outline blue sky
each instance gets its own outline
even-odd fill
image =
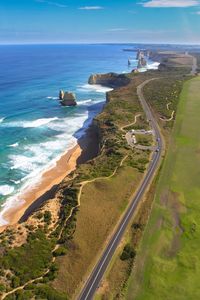
[[[135,42],[158,43],[193,43],[200,44],[200,0],[114,0],[0,0],[0,43],[80,43],[113,42]]]

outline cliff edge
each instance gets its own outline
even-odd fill
[[[126,85],[130,83],[130,80],[126,75],[122,74],[112,73],[108,73],[106,74],[92,74],[89,78],[88,83],[91,84],[97,84],[106,86],[112,88],[118,88]]]

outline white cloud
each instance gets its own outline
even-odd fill
[[[143,7],[154,7],[154,8],[158,7],[162,8],[173,7],[192,7],[200,5],[200,4],[199,0],[150,0],[150,1],[139,3],[143,5]]]
[[[36,2],[43,3],[45,3],[49,5],[53,5],[61,8],[66,8],[67,6],[67,5],[56,2],[49,1],[43,0],[36,0]]]
[[[86,6],[82,7],[79,7],[80,10],[100,10],[105,9],[101,6]]]

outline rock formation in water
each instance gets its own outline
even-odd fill
[[[64,99],[64,91],[62,90],[60,90],[59,95],[59,99],[62,100]]]
[[[130,83],[130,80],[126,75],[122,74],[110,73],[106,73],[108,74],[94,74],[89,77],[88,83],[91,84],[97,84],[113,88],[117,88],[121,87]]]
[[[138,70],[140,68],[146,67],[147,66],[147,62],[145,58],[143,57],[141,57],[138,62],[138,67],[137,65]]]
[[[66,106],[75,106],[77,105],[76,98],[75,94],[70,92],[64,92],[62,89],[59,93],[59,97],[61,105]]]
[[[137,52],[136,59],[139,60],[141,58],[142,52],[143,51],[139,50]]]

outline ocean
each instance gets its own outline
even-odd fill
[[[82,136],[93,118],[102,108],[105,102],[105,94],[110,88],[99,86],[90,86],[87,82],[90,75],[94,73],[119,72],[128,72],[137,66],[135,58],[136,53],[121,51],[128,45],[108,45],[104,44],[100,45],[0,45],[0,226],[6,223],[2,216],[5,211],[11,207],[17,205],[17,201],[24,201],[17,197],[21,191],[37,183],[40,175],[47,169],[53,166],[62,154],[67,150],[75,146],[77,139]],[[78,105],[74,107],[62,107],[58,100],[59,89],[76,93]],[[157,68],[156,64],[149,62],[149,68]],[[131,68],[127,63],[128,58],[131,58]]]

